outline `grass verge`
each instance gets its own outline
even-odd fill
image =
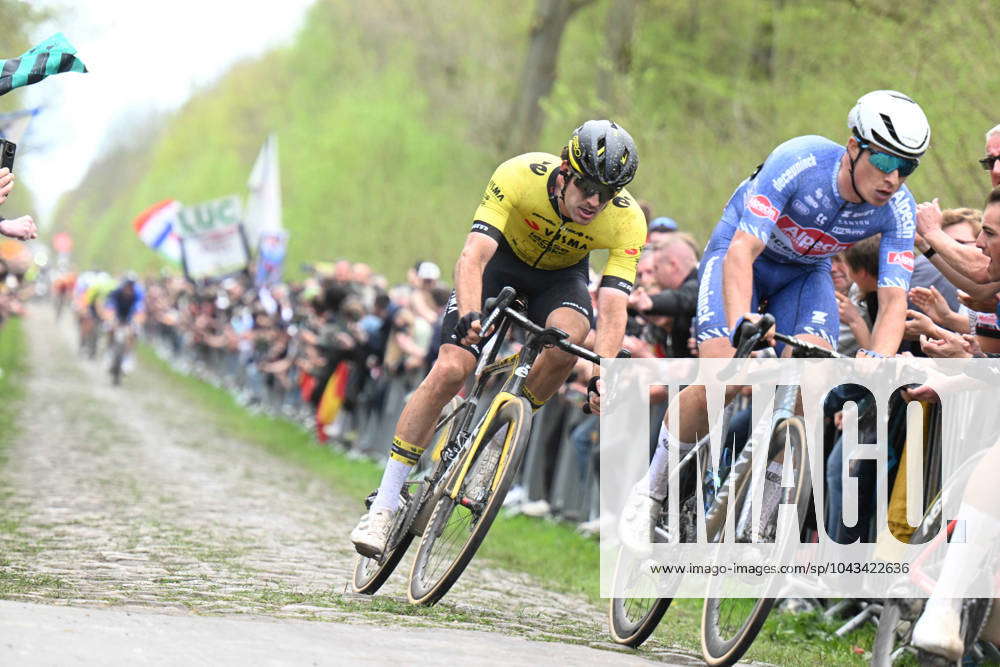
[[[0,325],[0,467],[0,545],[6,545],[6,549],[0,547],[0,598],[62,586],[59,579],[49,576],[31,575],[14,569],[5,554],[7,549],[16,550],[31,549],[19,541],[20,521],[12,506],[9,485],[3,483],[2,471],[8,460],[8,450],[19,429],[16,417],[23,391],[26,368],[23,355],[25,340],[22,321],[18,318],[9,318]]]
[[[382,466],[371,461],[352,459],[339,452],[317,444],[311,433],[288,421],[250,413],[223,390],[203,381],[177,372],[155,354],[149,346],[142,344],[138,354],[143,363],[160,371],[167,383],[213,413],[218,427],[242,439],[258,444],[279,457],[301,465],[327,481],[345,496],[358,499],[358,514],[362,512],[361,499],[379,484]],[[548,589],[582,595],[603,610],[608,604],[599,595],[599,551],[597,541],[577,534],[570,525],[517,516],[498,518],[477,555],[509,570],[523,572],[541,580]],[[818,614],[775,614],[771,615],[745,659],[782,665],[807,664],[851,665],[865,663],[860,647],[870,648],[875,630],[868,626],[846,638],[835,637],[834,632],[839,623],[827,621]],[[674,602],[654,636],[664,644],[700,653],[701,600],[683,599]],[[414,614],[408,605],[396,604],[389,609],[378,603],[378,610]],[[292,597],[287,602],[320,602]],[[350,608],[358,602],[336,604]]]

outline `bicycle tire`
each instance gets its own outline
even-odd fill
[[[118,387],[121,383],[124,358],[124,346],[121,344],[116,342],[113,351],[111,370],[112,384]]]
[[[380,563],[377,559],[371,558],[358,554],[355,563],[354,571],[352,577],[352,587],[355,593],[367,595],[372,595],[379,590],[392,574],[407,551],[413,539],[413,535],[409,533],[402,538],[395,548],[391,550]]]
[[[406,529],[406,533],[397,540],[396,545],[382,559],[372,558],[358,554],[352,576],[352,587],[355,593],[369,595],[374,594],[389,578],[407,551],[414,538],[423,527],[415,524],[424,504],[433,497],[434,491],[426,488],[426,480],[417,485],[418,491],[406,497],[406,511],[401,514],[398,520]],[[430,456],[436,455],[445,446],[452,436],[454,424],[454,419],[441,416],[429,442]],[[445,408],[441,414],[452,418],[462,401],[456,396]],[[439,460],[438,466],[447,465]],[[391,535],[399,528],[395,525]]]
[[[645,642],[655,630],[663,616],[671,604],[673,598],[610,598],[609,603],[609,629],[612,640],[616,643],[636,649]],[[627,571],[634,572],[636,563],[627,563],[628,555],[623,547],[619,552],[614,575],[616,588],[621,576]]]
[[[481,544],[498,512],[520,467],[530,435],[531,409],[527,399],[520,397],[504,404],[494,415],[488,424],[481,425],[485,432],[482,443],[475,453],[475,459],[470,466],[467,480],[472,478],[477,461],[487,461],[482,456],[491,449],[496,435],[507,424],[510,443],[508,455],[495,486],[487,498],[480,516],[470,523],[470,531],[462,546],[438,576],[436,571],[427,573],[435,547],[459,505],[449,494],[443,494],[437,501],[421,540],[411,571],[408,592],[409,599],[413,604],[433,605],[445,595],[459,578]],[[494,467],[500,464],[499,459],[490,465]],[[428,573],[432,580],[424,581]]]
[[[706,597],[703,607],[702,622],[702,650],[704,660],[713,667],[735,664],[752,645],[775,603],[775,598],[720,598]],[[794,416],[778,422],[772,430],[767,461],[771,462],[779,451],[782,455],[786,448],[786,436],[789,450],[796,459],[792,464],[799,473],[793,497],[801,518],[810,496],[809,471],[804,458],[805,430],[802,417]],[[749,504],[743,502],[751,488],[749,475],[745,475],[738,483],[738,487],[734,491],[734,506],[738,512],[742,508],[749,508]],[[735,630],[722,629],[720,621],[729,609],[737,619]]]

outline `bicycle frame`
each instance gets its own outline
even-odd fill
[[[503,318],[490,350],[492,357],[498,353],[500,345],[512,322],[532,332],[524,346],[517,352],[495,361],[480,364],[473,393],[468,400],[470,408],[469,416],[473,414],[490,377],[501,374],[507,374],[507,379],[474,430],[465,437],[471,438],[471,444],[464,458],[463,464],[449,484],[449,495],[455,500],[486,434],[481,425],[491,422],[494,415],[505,403],[521,395],[527,378],[539,354],[547,347],[562,341],[564,334],[550,329],[532,331],[537,327],[517,311],[505,306],[500,316]],[[508,459],[511,433],[507,433],[501,452],[501,464]],[[499,465],[491,482],[491,489],[496,487],[503,465]]]

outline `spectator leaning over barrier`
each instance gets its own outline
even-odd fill
[[[872,322],[866,308],[860,304],[860,291],[850,277],[850,271],[844,252],[831,257],[831,277],[836,291],[840,320],[840,329],[837,347],[838,354],[854,357],[860,348],[867,348],[870,344],[870,334]]]
[[[689,357],[688,340],[690,336],[691,322],[696,310],[698,294],[698,256],[684,239],[674,237],[655,244],[652,254],[655,270],[655,278],[660,291],[652,295],[641,287],[635,290],[629,299],[629,305],[644,315],[670,317],[668,352],[673,357]]]
[[[637,289],[649,290],[655,288],[656,283],[655,270],[655,264],[653,256],[652,248],[649,243],[643,249],[636,270],[636,281]]]
[[[981,211],[970,208],[957,208],[942,211],[941,229],[959,244],[974,248],[981,226]],[[915,288],[936,289],[944,298],[951,310],[957,311],[960,305],[956,288],[923,254],[915,259],[913,274],[911,278],[911,291]],[[911,293],[909,308],[926,312],[919,304],[914,302]]]
[[[862,317],[865,321],[876,322],[879,307],[877,286],[879,263],[879,253],[880,235],[875,235],[852,245],[844,254],[845,261],[849,280],[857,287],[857,302],[863,309]],[[860,340],[863,336],[863,332],[859,329],[855,334]]]
[[[945,276],[954,285],[969,294],[973,300],[994,300],[994,296],[1000,289],[1000,280],[990,280],[985,269],[988,262],[974,248],[951,241],[946,234],[942,234],[944,219],[937,197],[931,202],[920,203],[917,208],[917,235],[915,239],[916,246]],[[1000,124],[986,132],[985,156],[979,163],[990,173],[992,188],[1000,187]]]

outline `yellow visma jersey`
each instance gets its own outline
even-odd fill
[[[635,280],[637,263],[646,237],[646,224],[641,210],[627,191],[623,189],[589,224],[583,225],[564,219],[558,211],[555,179],[561,160],[553,154],[534,152],[515,157],[498,166],[488,185],[475,215],[473,229],[499,239],[505,239],[519,259],[529,266],[547,270],[561,269],[575,265],[597,249],[610,250],[602,284],[630,291]]]

